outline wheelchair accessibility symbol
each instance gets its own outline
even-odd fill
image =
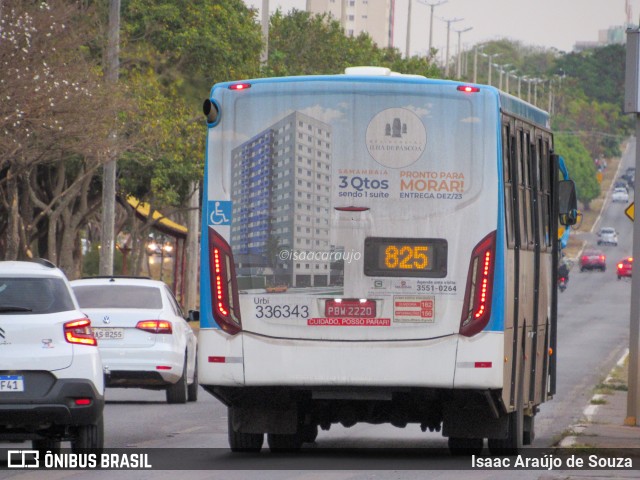
[[[208,201],[209,223],[211,225],[231,225],[232,209],[232,201]]]

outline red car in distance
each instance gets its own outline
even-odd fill
[[[623,277],[632,277],[633,257],[628,257],[621,260],[617,264],[617,277],[619,281]]]
[[[606,257],[604,253],[600,250],[593,249],[589,249],[584,251],[580,258],[580,269],[581,271],[597,269],[603,272],[606,270]]]

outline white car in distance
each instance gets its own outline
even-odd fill
[[[143,278],[117,277],[89,278],[72,281],[71,285],[83,312],[91,318],[94,332],[102,358],[107,387],[138,388],[166,390],[167,403],[184,403],[197,400],[198,385],[196,365],[197,337],[185,319],[181,309],[172,292],[164,282]]]
[[[602,227],[597,234],[598,238],[597,245],[607,245],[618,246],[618,234],[616,230],[612,227]]]
[[[612,202],[621,203],[628,203],[629,201],[629,195],[627,189],[623,187],[619,187],[615,188],[612,194]]]

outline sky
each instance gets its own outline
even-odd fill
[[[449,0],[434,8],[433,33],[433,46],[444,54],[447,42],[447,23],[443,20],[462,19],[450,24],[449,48],[451,56],[457,51],[458,35],[454,30],[462,30],[471,27],[469,31],[459,34],[462,49],[485,41],[506,38],[519,41],[528,46],[538,46],[570,52],[577,41],[598,41],[598,31],[626,24],[625,0]],[[413,0],[410,45],[411,55],[426,54],[429,42],[429,22],[431,9],[425,3],[436,3],[436,0]],[[404,54],[406,50],[408,0],[396,0],[396,19],[394,45]],[[272,13],[279,7],[285,13],[294,8],[304,11],[307,0],[269,0],[269,8]],[[640,17],[640,0],[630,0],[632,12],[632,23],[637,24]],[[260,9],[263,0],[244,0],[247,5]],[[373,4],[384,0],[368,0]]]

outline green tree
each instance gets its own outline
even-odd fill
[[[562,156],[565,161],[571,177],[576,183],[577,196],[579,201],[583,204],[585,210],[589,210],[590,202],[600,194],[600,186],[596,177],[596,168],[592,158],[588,151],[577,137],[573,135],[559,134],[554,137],[554,151]]]
[[[116,109],[123,108],[118,92],[108,90],[104,84],[99,66],[87,45],[95,43],[99,33],[95,27],[96,17],[92,8],[83,2],[56,0],[45,2],[4,0],[0,12],[2,27],[0,46],[0,61],[5,74],[0,81],[0,94],[3,98],[0,121],[0,259],[13,259],[36,256],[48,257],[72,275],[75,262],[78,226],[85,222],[97,202],[92,178],[106,156],[108,131],[113,127]]]
[[[242,0],[123,0],[122,6],[124,75],[127,68],[144,68],[149,65],[161,78],[164,84],[177,84],[180,92],[188,95],[197,94],[199,99],[215,82],[256,76],[259,71],[259,58],[262,47],[261,29],[256,20],[256,11],[248,8]]]
[[[262,70],[265,76],[278,76],[324,74],[336,74],[343,73],[346,67],[359,66],[383,66],[402,73],[423,75],[431,77],[441,77],[440,73],[433,62],[433,58],[415,56],[408,59],[403,58],[399,50],[392,48],[379,48],[367,34],[363,33],[355,37],[346,36],[339,22],[326,14],[314,14],[294,9],[284,16],[280,10],[270,17],[269,58],[267,67]]]

